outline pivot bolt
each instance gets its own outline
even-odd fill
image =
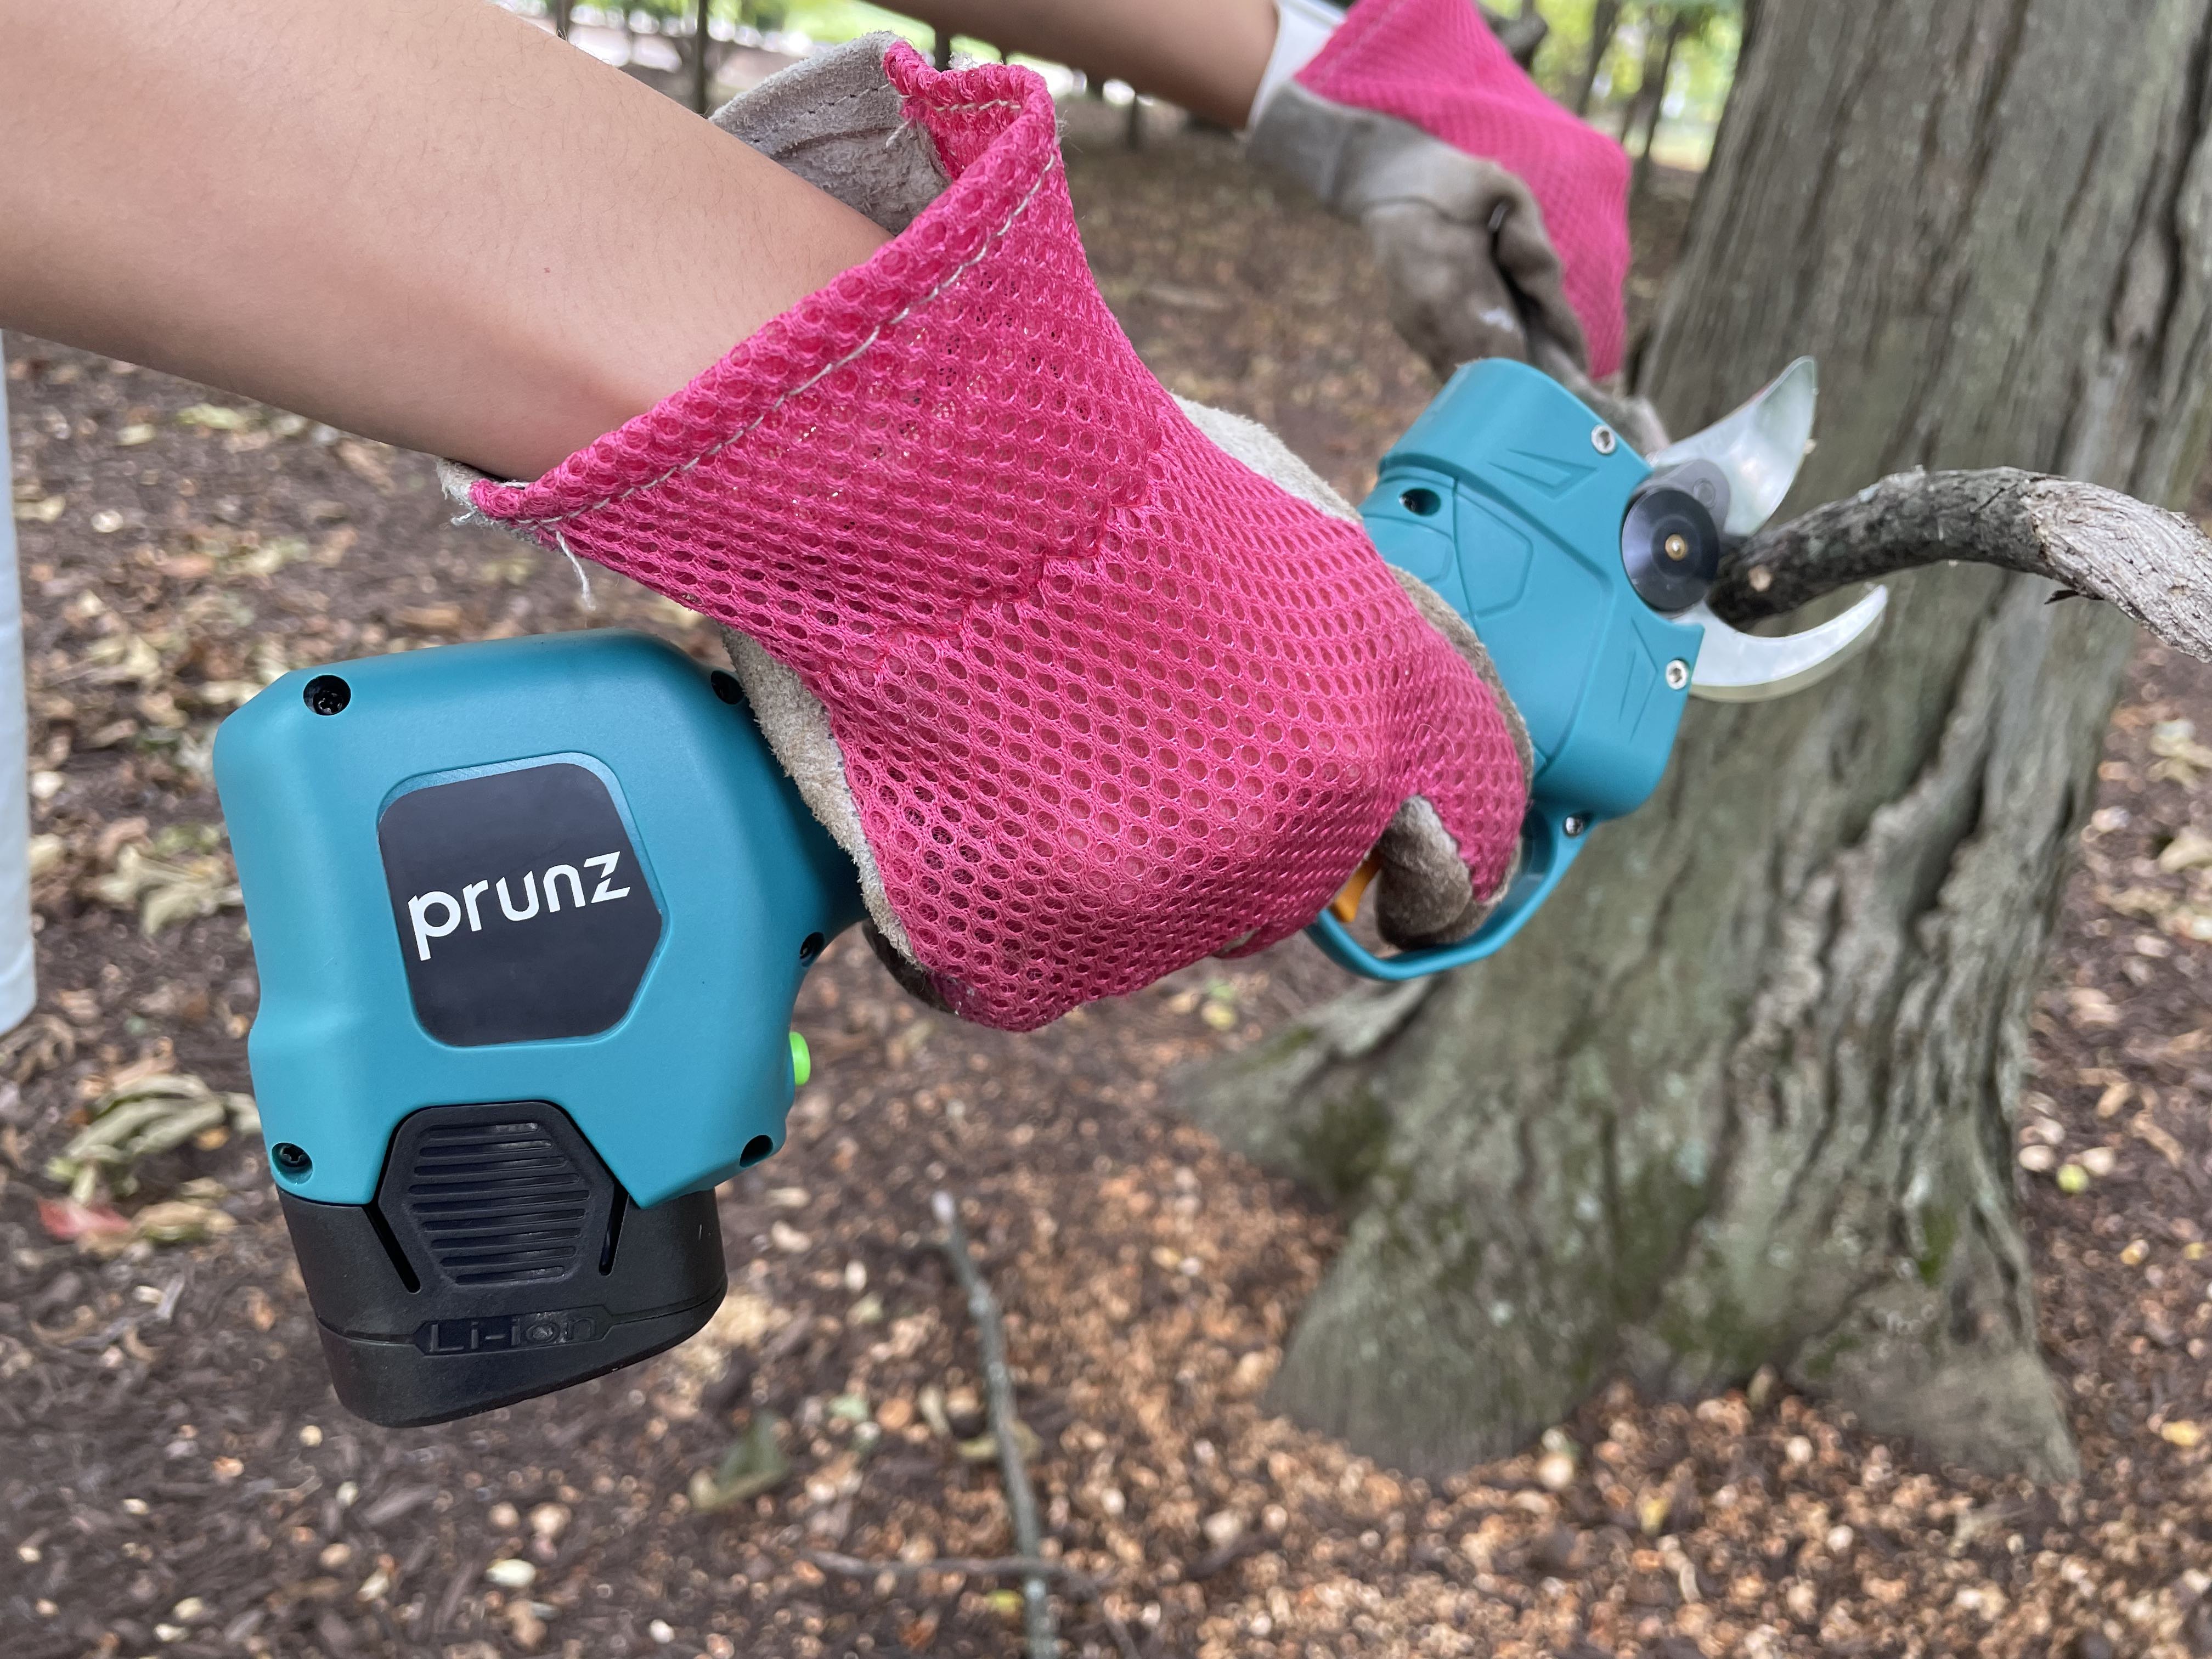
[[[1671,562],[1679,563],[1689,556],[1691,546],[1687,538],[1679,532],[1668,535],[1662,544],[1663,556]]]
[[[1668,662],[1664,670],[1665,681],[1669,689],[1679,691],[1688,684],[1691,676],[1691,670],[1686,660],[1678,658]]]
[[[1618,441],[1616,435],[1609,427],[1601,424],[1592,429],[1591,439],[1594,449],[1601,455],[1611,455],[1616,449]]]

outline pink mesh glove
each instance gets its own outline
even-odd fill
[[[1297,177],[1333,209],[1367,228],[1390,283],[1393,322],[1441,376],[1475,356],[1505,356],[1604,378],[1620,367],[1625,332],[1622,288],[1631,258],[1625,209],[1629,163],[1618,145],[1553,101],[1517,65],[1470,0],[1363,0],[1332,30],[1315,31],[1313,0],[1278,0],[1285,16],[1276,59],[1254,110],[1249,140],[1255,156]],[[1292,78],[1278,79],[1300,40],[1321,43]]]
[[[1456,935],[1474,925],[1507,876],[1525,799],[1525,738],[1478,668],[1481,649],[1462,627],[1449,640],[1374,552],[1349,509],[1251,423],[1175,402],[1141,365],[1097,293],[1074,228],[1048,94],[1035,74],[999,65],[943,75],[882,36],[788,71],[716,118],[900,233],[876,255],[746,340],[683,391],[529,484],[467,480],[474,509],[544,544],[599,561],[724,623],[757,716],[805,797],[858,864],[879,949],[912,987],[981,1024],[1027,1030],[1092,998],[1132,990],[1209,953],[1257,951],[1309,922],[1372,848],[1382,856],[1380,915],[1408,939]]]

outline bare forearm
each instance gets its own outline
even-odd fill
[[[763,323],[874,250],[884,233],[855,213],[641,84],[479,0],[386,0],[374,8],[314,0],[0,0],[0,323],[182,374],[411,447],[453,455],[507,476],[532,477],[680,386]]]
[[[997,46],[1128,82],[1142,93],[1162,97],[1233,128],[1244,125],[1275,39],[1276,13],[1273,0],[904,0],[902,9],[942,30],[978,37]]]

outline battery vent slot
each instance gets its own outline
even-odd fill
[[[518,1119],[428,1127],[416,1140],[401,1197],[407,1213],[447,1282],[459,1285],[515,1285],[562,1279],[576,1267],[585,1241],[593,1191],[587,1176],[542,1121]]]

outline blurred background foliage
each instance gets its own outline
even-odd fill
[[[1535,76],[1549,93],[1622,141],[1634,153],[1675,167],[1703,167],[1734,71],[1742,29],[1742,0],[1490,0],[1492,10],[1506,17],[1537,13],[1548,28],[1533,64]],[[801,56],[813,45],[839,42],[872,30],[890,29],[928,51],[936,42],[929,27],[866,0],[707,0],[713,37],[723,46]],[[507,0],[514,9],[562,23],[588,51],[642,68],[673,72],[689,64],[700,0],[635,0],[628,10],[565,0]],[[961,38],[951,44],[957,52],[996,56],[988,43]],[[1053,76],[1056,93],[1073,89],[1078,78],[1064,71]]]

